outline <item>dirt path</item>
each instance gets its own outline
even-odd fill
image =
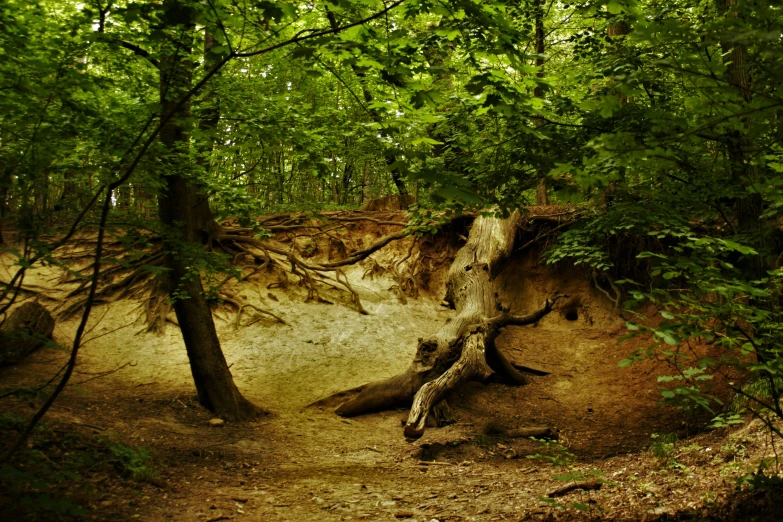
[[[655,520],[683,509],[697,513],[731,494],[732,486],[725,481],[747,468],[725,468],[726,461],[713,459],[724,435],[703,435],[677,457],[682,467],[674,469],[644,450],[652,433],[685,433],[685,418],[677,411],[656,408],[658,368],[648,364],[622,373],[616,364],[631,348],[616,343],[624,324],[579,272],[552,272],[524,257],[507,269],[502,300],[519,313],[534,308],[555,290],[569,293],[569,301],[534,327],[510,327],[499,339],[500,346],[517,362],[551,372],[518,389],[500,384],[467,384],[450,398],[458,423],[429,431],[416,443],[406,443],[400,427],[403,410],[347,419],[308,404],[329,394],[398,373],[411,361],[418,337],[434,330],[453,313],[438,305],[438,292],[401,304],[389,289],[394,284],[389,278],[363,279],[360,266],[347,273],[371,315],[361,316],[336,294],[333,305],[305,303],[303,289],[269,290],[260,282],[233,288],[234,293],[285,318],[290,327],[266,319],[236,330],[232,313],[218,313],[219,334],[239,388],[249,399],[274,411],[274,416],[250,425],[208,426],[209,414],[196,403],[184,347],[175,326],[161,336],[140,333],[133,302],[121,302],[96,310],[73,383],[47,418],[50,428],[89,439],[115,434],[128,445],[149,447],[161,481],[129,484],[102,475],[83,499],[92,520],[191,520],[324,521],[351,520],[482,521],[554,518],[569,520],[600,515],[606,519]],[[55,372],[66,354],[45,348],[18,366],[0,370],[2,387],[33,383]],[[557,506],[542,500],[547,492],[579,476],[600,476],[609,483],[599,491],[575,492]],[[544,424],[561,430],[560,445],[497,435],[495,427],[512,428]],[[29,284],[51,289],[53,274],[40,270],[29,277]],[[75,321],[58,323],[54,338],[65,343],[72,333]],[[765,454],[759,431],[742,442],[742,455],[752,447]],[[24,403],[5,404],[24,412]],[[738,450],[724,456],[736,460]]]

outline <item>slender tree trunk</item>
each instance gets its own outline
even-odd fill
[[[544,0],[537,0],[535,15],[535,32],[536,52],[537,56],[535,65],[538,67],[537,78],[543,78],[544,74],[544,60],[543,55],[545,51],[544,12]],[[538,168],[536,175],[539,180],[536,191],[536,205],[549,205],[546,182],[540,170]],[[534,91],[534,96],[543,100],[544,96],[543,89],[537,85]],[[544,120],[536,117],[535,121],[536,127],[540,127],[544,125]]]
[[[116,201],[117,208],[123,211],[127,211],[130,207],[131,197],[131,188],[128,184],[124,184],[117,188]]]
[[[73,171],[68,171],[63,175],[64,180],[63,189],[57,201],[54,206],[54,211],[60,211],[69,207],[76,208],[78,191],[76,182],[75,181],[76,173]]]
[[[4,230],[9,212],[8,198],[11,185],[11,174],[3,165],[2,161],[0,161],[0,246],[5,244]]]
[[[371,193],[370,176],[370,164],[369,160],[365,160],[364,166],[362,174],[362,204],[363,204],[370,200],[372,192]]]
[[[612,39],[617,38],[617,42],[614,44],[614,48],[610,50],[610,55],[619,55],[621,50],[622,40],[619,38],[629,34],[630,26],[624,21],[620,21],[608,26],[607,31],[607,35]],[[620,99],[621,105],[625,105],[628,101],[627,97],[624,93],[616,92]]]
[[[181,174],[187,169],[190,141],[188,130],[190,114],[190,103],[176,106],[190,87],[192,78],[192,64],[190,57],[193,30],[191,24],[177,27],[176,37],[172,37],[161,61],[160,83],[162,118],[175,114],[160,131],[160,139],[170,158],[170,169],[163,181],[164,191],[159,197],[160,218],[167,230],[165,237],[166,264],[170,292],[175,296],[174,308],[182,333],[200,403],[217,415],[227,420],[249,420],[257,417],[264,412],[242,397],[235,385],[219,343],[210,308],[205,298],[200,275],[189,266],[190,251],[202,248],[199,238],[201,217],[197,215],[199,199],[198,190]],[[176,9],[181,7],[177,0],[168,0],[168,9]]]
[[[615,56],[620,54],[623,39],[621,38],[628,34],[630,29],[629,25],[624,21],[617,21],[607,27],[607,34],[612,42],[608,55]],[[601,195],[602,202],[607,209],[613,205],[618,183],[617,181],[611,181]],[[612,93],[618,96],[621,105],[625,105],[628,101],[627,96],[621,92],[615,91]],[[619,169],[620,180],[624,179],[625,173],[624,168]]]
[[[340,196],[340,204],[344,205],[349,203],[350,195],[350,186],[352,182],[354,169],[352,163],[346,163],[343,172],[341,179]]]
[[[757,193],[747,194],[745,189],[753,184],[758,175],[757,168],[751,161],[752,141],[746,132],[738,131],[731,131],[727,137],[726,144],[730,165],[732,179],[741,195],[735,199],[735,213],[737,217],[738,227],[741,232],[758,233],[761,229],[762,197]],[[728,82],[736,91],[745,104],[750,103],[752,99],[752,78],[747,47],[743,43],[735,41],[722,41],[721,46],[726,66],[726,77]],[[740,16],[736,9],[738,0],[719,0],[719,4],[726,15],[736,17]]]

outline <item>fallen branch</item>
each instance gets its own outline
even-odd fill
[[[511,438],[531,438],[529,437],[544,439],[555,440],[559,440],[559,431],[547,426],[540,426],[538,427],[533,427],[510,429],[504,431],[503,434]]]
[[[549,498],[553,498],[563,496],[575,490],[599,490],[603,487],[603,482],[597,481],[585,481],[581,482],[573,482],[549,492],[547,495]]]

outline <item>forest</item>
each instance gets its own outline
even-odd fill
[[[11,521],[92,520],[416,521],[420,522],[569,520],[692,521],[781,521],[783,403],[783,4],[766,0],[1,0],[0,5],[0,519]]]

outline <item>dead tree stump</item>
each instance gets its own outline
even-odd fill
[[[411,366],[403,373],[386,380],[369,384],[354,398],[341,405],[336,411],[340,415],[349,416],[396,407],[413,402],[405,429],[405,437],[417,438],[423,435],[430,412],[441,408],[439,404],[450,390],[469,380],[483,380],[495,372],[516,384],[526,384],[526,379],[497,348],[494,341],[503,326],[531,324],[550,312],[557,296],[549,299],[537,310],[525,316],[512,315],[499,301],[496,280],[512,252],[515,236],[522,219],[517,211],[507,218],[480,217],[475,220],[467,242],[457,254],[449,272],[447,285],[448,301],[454,304],[457,315],[429,338],[419,340],[417,353]]]
[[[48,340],[52,338],[55,322],[49,311],[37,302],[27,302],[17,308],[0,327],[0,366],[17,364],[30,354],[40,347]]]

